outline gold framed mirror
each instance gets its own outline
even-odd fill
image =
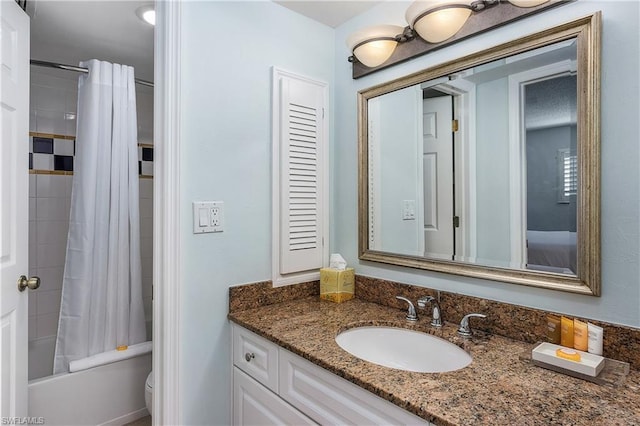
[[[596,296],[600,295],[600,65],[601,14],[597,13],[358,92],[359,184],[359,259],[364,260]]]

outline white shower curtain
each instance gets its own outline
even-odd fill
[[[137,128],[134,71],[132,67],[94,60],[79,64],[90,72],[79,79],[76,146],[69,229],[54,366],[54,374],[68,371],[68,362],[115,349],[123,345],[132,345],[146,340],[141,281],[140,248]]]

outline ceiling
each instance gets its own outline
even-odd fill
[[[96,0],[74,1],[47,1],[37,0],[31,24],[31,59],[76,65],[81,61],[95,58],[133,66],[137,78],[153,81],[153,44],[154,30],[152,26],[139,20],[135,13],[136,8],[151,1],[103,1]]]
[[[319,22],[334,28],[363,12],[382,2],[382,0],[375,1],[367,0],[352,0],[348,1],[326,0],[273,0],[274,2]]]
[[[136,78],[153,81],[153,27],[139,20],[135,12],[138,7],[152,3],[152,0],[141,1],[131,0],[122,1],[90,0],[77,1],[37,0],[34,14],[31,23],[31,59],[75,65],[81,61],[95,58],[112,62],[130,65],[135,68]],[[329,26],[335,27],[381,2],[366,0],[337,1],[333,0],[273,0],[278,4]],[[77,76],[67,73],[71,79]]]

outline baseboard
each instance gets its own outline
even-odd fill
[[[138,410],[108,421],[97,426],[122,426],[128,423],[130,423],[146,416],[150,414],[149,413],[146,408],[143,408]]]

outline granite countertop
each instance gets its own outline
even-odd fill
[[[616,387],[599,385],[543,369],[521,359],[519,355],[532,349],[533,345],[498,336],[479,333],[471,341],[457,336],[455,325],[446,323],[442,329],[435,329],[429,325],[430,315],[422,315],[417,323],[411,324],[404,320],[404,311],[355,299],[338,304],[312,297],[229,313],[229,319],[324,368],[425,419],[439,425],[475,425],[480,424],[517,425],[629,425],[640,424],[640,372],[632,370],[622,385]],[[472,355],[474,361],[464,369],[446,373],[416,373],[386,368],[356,358],[339,347],[334,338],[340,331],[359,325],[388,325],[420,330],[439,336],[458,344]]]

